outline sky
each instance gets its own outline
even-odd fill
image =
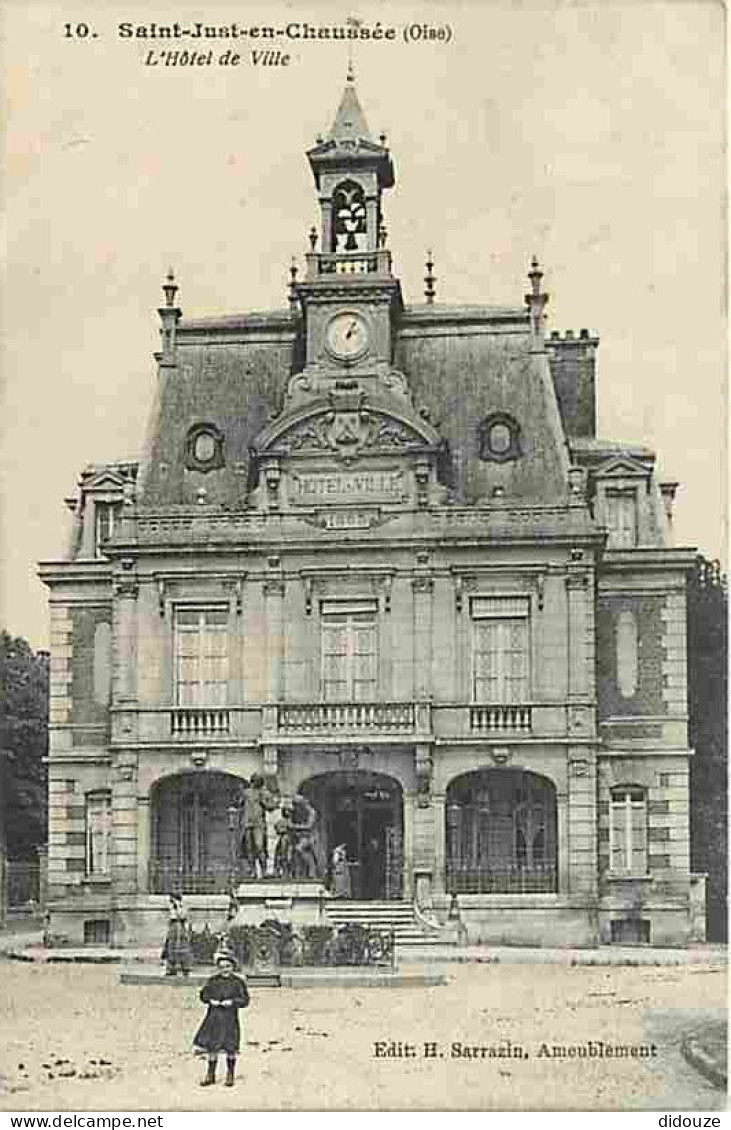
[[[69,10],[38,0],[6,0],[0,14],[3,205],[6,253],[2,308],[1,557],[0,624],[40,648],[48,645],[47,593],[36,577],[37,561],[62,559],[70,516],[64,504],[86,463],[139,456],[153,395],[163,274],[173,265],[187,316],[285,306],[290,258],[303,256],[318,209],[305,152],[331,124],[344,84],[349,52],[341,41],[282,41],[274,45],[292,55],[287,67],[262,67],[251,63],[252,40],[205,42],[216,58],[230,47],[242,56],[237,67],[145,66],[149,51],[189,47],[188,43],[118,37],[119,22],[284,25],[291,21],[330,26],[349,15],[396,30],[396,39],[359,43],[353,51],[359,96],[373,134],[386,131],[396,167],[396,185],[384,202],[390,244],[406,302],[422,302],[425,249],[433,249],[439,302],[522,305],[531,255],[544,265],[549,329],[598,332],[599,435],[656,448],[662,478],[681,482],[676,504],[676,542],[725,559],[726,412],[724,15],[718,0],[595,2],[362,3],[351,12],[338,2],[304,5],[209,0],[204,8],[166,2],[76,3],[70,37],[65,31]],[[448,30],[448,39],[404,39],[413,22]]]

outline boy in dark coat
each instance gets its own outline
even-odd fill
[[[195,1049],[205,1053],[208,1058],[207,1074],[200,1085],[208,1086],[215,1083],[218,1054],[223,1052],[226,1056],[227,1071],[225,1085],[233,1087],[236,1058],[240,1044],[239,1009],[249,1005],[249,993],[244,979],[236,975],[236,957],[225,944],[217,952],[214,959],[218,971],[204,984],[199,997],[208,1007],[208,1011],[193,1040]]]

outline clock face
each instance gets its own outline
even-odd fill
[[[332,317],[327,327],[326,334],[326,344],[329,351],[338,359],[352,360],[361,356],[367,351],[369,343],[369,330],[365,319],[358,313],[347,311],[341,311]]]

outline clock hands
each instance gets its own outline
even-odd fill
[[[351,338],[357,326],[357,320],[354,319],[351,323],[345,335],[345,339],[348,340]]]

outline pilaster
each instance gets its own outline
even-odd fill
[[[136,754],[125,752],[117,755],[113,773],[112,788],[112,876],[116,893],[133,893],[137,890],[139,869],[143,865],[138,848],[139,816],[138,812],[137,759]]]
[[[567,838],[568,858],[568,887],[570,892],[593,896],[597,895],[597,852],[596,761],[593,749],[584,745],[568,746],[568,834]]]
[[[279,557],[270,557],[268,563],[268,574],[263,583],[266,635],[266,701],[270,703],[279,701],[283,696],[284,691],[283,684],[283,606],[285,591],[285,583]]]

